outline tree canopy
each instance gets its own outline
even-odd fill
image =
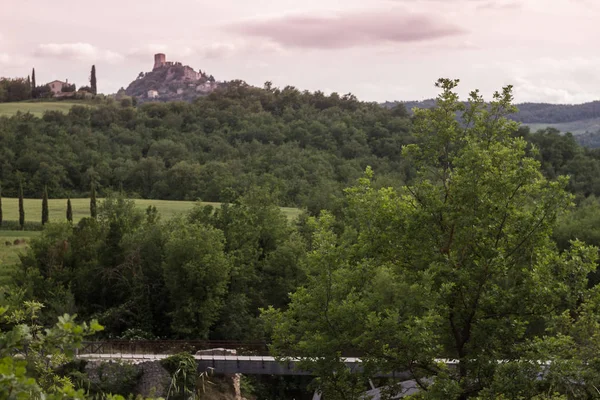
[[[273,329],[274,349],[279,356],[305,356],[303,366],[318,372],[321,391],[329,399],[356,399],[365,389],[364,377],[375,373],[409,372],[422,390],[419,398],[435,399],[498,398],[511,392],[510,398],[531,398],[538,394],[559,392],[566,394],[575,389],[579,395],[592,395],[596,377],[574,385],[555,368],[544,364],[551,356],[542,348],[562,339],[555,329],[557,321],[579,320],[587,307],[597,307],[594,293],[586,294],[587,274],[595,269],[596,249],[574,241],[567,251],[559,252],[550,237],[558,216],[571,205],[572,197],[566,190],[567,179],[560,177],[553,181],[543,177],[538,160],[527,156],[527,141],[514,136],[518,125],[505,117],[513,112],[511,87],[505,87],[487,106],[477,91],[472,92],[466,108],[454,91],[458,81],[442,79],[437,84],[441,91],[435,108],[415,111],[414,133],[418,142],[405,147],[403,154],[416,165],[417,178],[401,188],[373,188],[370,168],[356,186],[345,191],[348,205],[336,227],[334,217],[325,212],[313,221],[315,232],[307,262],[308,283],[293,294],[287,311],[270,310],[265,314]],[[347,372],[342,356],[359,354],[366,362],[364,376]],[[551,379],[535,379],[545,369],[558,374]],[[436,360],[445,358],[458,360],[455,368]],[[508,386],[506,380],[511,372],[518,377]],[[464,114],[462,124],[454,117],[457,112]]]

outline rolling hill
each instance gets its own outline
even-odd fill
[[[520,122],[529,127],[531,131],[535,131],[547,128],[553,128],[563,132],[569,132],[576,136],[577,140],[582,144],[589,147],[600,147],[600,100],[591,102],[573,105],[569,104],[527,103],[517,104],[519,112],[510,116],[513,120]],[[402,103],[409,111],[415,108],[430,108],[434,106],[435,102],[432,98],[428,100],[420,101],[386,102],[381,105],[390,108]]]

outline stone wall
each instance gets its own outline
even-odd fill
[[[147,361],[149,362],[138,363],[132,365],[140,372],[140,376],[135,387],[136,394],[140,394],[146,397],[165,397],[169,388],[170,380],[170,375],[161,365],[159,361]],[[99,372],[101,365],[105,362],[97,361],[91,361],[86,364],[85,370],[91,382],[97,384],[100,380]]]
[[[161,365],[159,361],[149,361],[133,364],[133,365],[140,373],[135,390],[135,395],[141,395],[145,397],[161,397],[166,398],[170,383],[171,378],[169,374]],[[208,400],[246,400],[241,396],[240,383],[241,374],[233,374],[235,375],[207,376],[204,389],[205,389],[204,398]],[[85,371],[91,382],[97,384],[100,380],[99,371],[103,362],[99,361],[89,361],[85,367]]]

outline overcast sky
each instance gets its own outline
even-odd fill
[[[557,103],[578,103],[600,99],[600,1],[596,0],[100,0],[0,0],[0,76],[26,76],[35,65],[38,83],[67,78],[79,86],[87,84],[90,66],[96,64],[99,91],[111,94],[137,77],[139,72],[152,70],[154,52],[165,52],[169,61],[178,61],[214,75],[217,80],[243,79],[250,84],[260,85],[269,80],[278,86],[292,85],[302,89],[355,94],[361,99],[371,101],[427,99],[437,95],[433,83],[439,77],[460,78],[462,94],[479,87],[486,97],[506,84],[514,85],[516,102],[537,101]]]

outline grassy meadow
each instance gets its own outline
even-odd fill
[[[186,212],[192,209],[197,202],[191,201],[181,201],[159,200],[136,199],[135,204],[139,209],[144,210],[151,205],[156,207],[162,218],[169,219],[177,214]],[[66,221],[66,213],[67,199],[49,199],[48,205],[50,221]],[[24,199],[25,217],[26,221],[30,221],[41,222],[41,199]],[[76,223],[81,219],[89,216],[89,198],[82,199],[71,199],[73,214],[73,219]],[[18,220],[18,198],[2,198],[4,220]],[[300,210],[296,208],[282,207],[283,213],[290,219],[294,219],[300,214]],[[220,203],[203,202],[204,205],[211,205],[215,207],[220,207]],[[102,199],[98,199],[99,204]]]
[[[0,103],[0,116],[10,116],[14,115],[19,111],[26,113],[28,112],[37,117],[41,117],[45,111],[53,110],[54,111],[59,111],[67,113],[73,105],[87,105],[83,102],[71,101],[51,101],[47,102],[18,102]]]

